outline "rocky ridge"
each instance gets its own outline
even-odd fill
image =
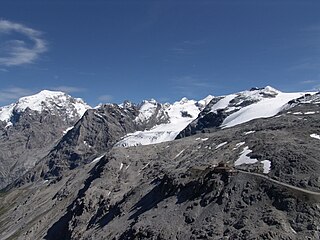
[[[64,135],[65,131],[76,123],[84,113],[90,107],[80,99],[76,99],[64,93],[44,90],[37,94],[27,97],[20,98],[16,103],[0,108],[0,188],[4,187],[30,169],[51,150],[60,138]]]

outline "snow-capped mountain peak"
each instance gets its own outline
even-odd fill
[[[263,98],[271,98],[276,96],[282,92],[270,86],[267,86],[263,88],[252,88],[248,91],[243,91],[239,93],[237,93],[241,96],[252,99],[260,100]]]
[[[187,103],[189,100],[188,98],[184,97],[178,102],[181,104]]]
[[[118,106],[121,108],[133,108],[131,107],[135,106],[131,101],[127,100],[126,100],[121,104]]]
[[[138,106],[139,110],[139,113],[135,121],[139,123],[148,122],[151,118],[153,116],[160,110],[158,109],[162,106],[154,99],[149,99],[151,100],[143,100],[143,102]]]
[[[43,111],[47,111],[53,114],[65,114],[67,118],[72,119],[81,117],[87,109],[92,108],[81,99],[79,98],[74,98],[67,94],[59,91],[42,90],[42,91],[38,93],[33,95],[20,98],[17,102],[10,105],[6,106],[0,108],[0,120],[3,121],[10,122],[11,118],[14,113],[19,113],[23,112],[27,109],[41,113]]]
[[[267,86],[263,88],[251,88],[250,90],[246,90],[238,93],[226,95],[224,96],[218,97],[217,100],[214,105],[211,106],[211,108],[210,112],[217,112],[217,111],[222,109],[226,112],[231,112],[236,111],[246,106],[260,101],[265,99],[274,98],[280,94],[283,93],[270,86]]]
[[[43,90],[42,91],[34,95],[29,96],[20,98],[16,104],[16,110],[20,111],[24,111],[26,108],[30,108],[32,110],[40,112],[46,107],[47,103],[52,104],[54,100],[58,105],[61,101],[66,101],[67,95],[64,93],[59,91],[55,91]]]
[[[210,103],[210,101],[215,97],[211,95],[208,95],[207,97],[199,101],[198,100],[198,105],[202,108],[203,108]]]
[[[199,113],[199,109],[201,108],[196,105],[197,101],[193,100],[188,100],[187,98],[183,98],[179,101],[175,102],[166,109],[166,111],[168,114],[171,122],[175,119],[179,119],[188,117],[191,118],[196,118]]]
[[[282,92],[278,90],[268,85],[269,86],[267,86],[262,89],[266,92],[273,93],[280,93]]]

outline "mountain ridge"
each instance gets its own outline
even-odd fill
[[[319,157],[320,98],[318,93],[292,100],[287,108],[272,117],[255,119],[232,127],[215,129],[211,132],[202,133],[170,142],[151,145],[125,148],[113,148],[94,156],[87,156],[82,166],[66,170],[59,180],[52,178],[37,178],[0,194],[0,238],[37,239],[167,239],[274,239],[319,239],[319,227],[320,222],[319,199],[320,186],[319,173],[320,168]],[[86,113],[100,121],[102,125],[88,125],[100,130],[105,120],[110,119],[110,124],[126,111],[115,106],[108,105],[98,112],[91,110]],[[138,113],[135,112],[128,123],[133,124]],[[270,163],[269,171],[265,171],[265,163],[268,159]],[[67,141],[72,133],[71,129],[65,137]],[[88,130],[84,136],[92,136]],[[85,139],[80,138],[76,145]],[[104,141],[100,139],[97,143]]]
[[[42,159],[54,146],[64,134],[66,130],[71,128],[80,118],[85,111],[89,106],[79,99],[76,99],[62,92],[49,91],[45,90],[33,95],[20,98],[17,102],[4,107],[0,108],[0,188],[4,187],[34,167],[36,163]]]
[[[128,147],[132,146],[153,144],[170,141],[192,135],[198,132],[208,132],[226,127],[222,124],[229,117],[239,113],[242,109],[250,108],[265,101],[275,101],[279,95],[285,94],[269,86],[262,88],[255,88],[237,93],[218,97],[208,96],[204,99],[199,101],[191,100],[184,98],[172,104],[167,103],[162,104],[153,99],[149,100],[145,100],[138,104],[127,101],[120,105],[114,104],[102,104],[97,107],[89,109],[80,120],[65,128],[62,134],[54,139],[54,145],[52,145],[46,150],[47,154],[42,154],[42,158],[37,158],[33,163],[39,161],[43,162],[42,166],[29,176],[26,176],[25,180],[22,179],[18,182],[24,182],[36,176],[41,177],[36,173],[40,171],[48,178],[54,177],[61,178],[65,171],[87,164],[95,158],[99,156],[113,147]],[[285,106],[287,101],[295,101],[296,97],[304,96],[309,93],[300,93],[294,94],[280,103],[281,107]],[[62,99],[66,99],[66,94],[59,92],[43,91],[39,93],[45,94],[63,96]],[[259,114],[243,121],[239,121],[239,124],[256,118],[260,118]],[[282,109],[278,107],[268,118],[278,113]],[[26,110],[39,114],[39,112],[30,110],[26,106]],[[41,101],[35,101],[40,104],[47,106]],[[10,129],[6,124],[5,129]],[[52,102],[52,97],[48,99]],[[42,130],[37,130],[40,134]],[[50,115],[50,112],[44,111]],[[20,177],[21,173],[16,176]],[[2,160],[7,164],[7,161]]]

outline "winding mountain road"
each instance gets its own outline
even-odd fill
[[[307,195],[311,195],[311,196],[315,197],[320,200],[320,192],[316,192],[309,190],[298,187],[282,182],[279,181],[262,174],[251,172],[249,172],[237,169],[236,171],[240,173],[241,173],[245,174],[259,177],[269,181],[276,184],[283,186],[292,190],[297,191],[301,193],[303,193]]]

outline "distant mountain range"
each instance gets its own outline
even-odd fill
[[[224,96],[215,97],[210,95],[200,101],[190,100],[184,98],[172,104],[168,103],[162,104],[153,99],[144,101],[138,104],[127,101],[120,105],[112,104],[103,104],[97,107],[93,108],[88,105],[81,99],[72,97],[65,93],[61,92],[44,90],[34,95],[21,98],[15,103],[0,108],[0,123],[2,134],[0,141],[2,152],[0,156],[0,187],[4,186],[23,174],[42,159],[50,158],[49,169],[56,174],[61,167],[61,161],[66,161],[65,166],[72,168],[79,165],[89,157],[107,150],[113,146],[124,147],[153,144],[164,142],[206,131],[206,129],[225,128],[237,125],[254,119],[273,116],[287,107],[289,101],[312,93],[283,93],[271,87],[253,88],[249,90]],[[59,167],[54,164],[59,159]]]
[[[92,108],[81,99],[72,97],[62,92],[44,90],[37,94],[21,98],[15,103],[0,108],[0,189],[0,238],[41,239],[189,239],[219,239],[225,236],[240,236],[244,239],[257,237],[268,239],[307,236],[314,237],[314,230],[320,223],[320,213],[311,202],[305,205],[304,217],[309,225],[291,223],[299,214],[300,201],[290,202],[302,186],[310,190],[312,197],[317,198],[316,192],[320,189],[320,182],[316,173],[320,169],[318,144],[319,138],[320,94],[315,92],[284,93],[269,86],[263,88],[256,88],[224,96],[210,96],[198,101],[184,98],[174,103],[160,103],[153,99],[136,104],[126,100],[123,104],[103,104]],[[294,189],[294,194],[280,194],[282,187]],[[260,221],[259,231],[252,227],[254,223]],[[174,225],[167,224],[172,221],[182,230],[178,233]],[[278,217],[289,211],[293,211],[289,217]],[[224,231],[210,225],[215,221]],[[259,209],[265,211],[261,216],[255,213]],[[245,221],[241,222],[244,216],[252,216]],[[265,176],[272,178],[270,186]],[[7,204],[10,200],[16,202],[12,206]],[[232,210],[238,215],[232,217]],[[232,176],[233,169],[238,175]],[[60,211],[52,212],[55,207]],[[287,207],[283,199],[289,202]],[[215,211],[210,211],[209,204]]]

